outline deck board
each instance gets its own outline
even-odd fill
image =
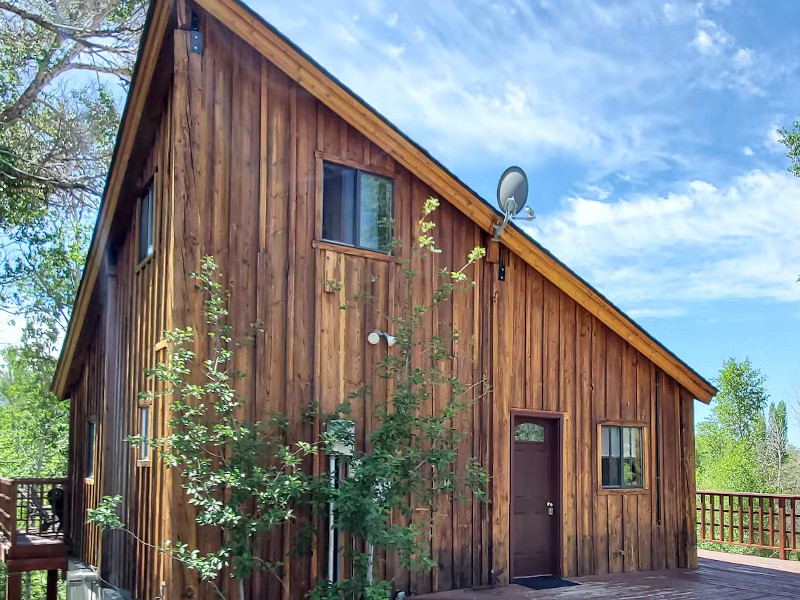
[[[498,600],[571,599],[594,599],[633,600],[647,598],[666,600],[695,600],[717,598],[728,600],[748,600],[797,598],[800,585],[800,562],[761,558],[707,551],[699,551],[699,565],[697,570],[678,569],[674,570],[624,573],[576,578],[569,579],[582,585],[546,590],[534,590],[516,585],[484,590],[461,590],[437,593],[422,597],[431,600]]]

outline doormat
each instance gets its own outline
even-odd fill
[[[576,586],[580,584],[555,577],[545,576],[535,576],[533,577],[523,577],[514,579],[514,583],[533,589],[541,590],[546,589],[550,589],[564,587]]]

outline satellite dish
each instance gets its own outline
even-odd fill
[[[527,177],[522,169],[516,166],[511,166],[504,171],[498,183],[497,194],[498,204],[504,215],[503,222],[494,226],[495,232],[493,240],[497,241],[510,220],[515,218],[524,208],[526,215],[519,218],[523,220],[533,220],[535,217],[532,209],[525,206],[528,194],[528,182]]]
[[[519,213],[523,208],[527,200],[528,190],[528,184],[527,177],[522,169],[516,166],[511,166],[504,171],[499,180],[497,190],[497,196],[498,204],[504,214],[513,216]]]

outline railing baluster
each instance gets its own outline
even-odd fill
[[[775,548],[774,529],[773,498],[768,498],[769,510],[769,519],[768,523],[769,527],[769,540],[768,547]]]
[[[742,504],[744,497],[740,495],[737,495],[738,503],[738,543],[741,544],[743,543],[743,511]]]
[[[748,544],[753,545],[753,498],[748,498]]]
[[[786,530],[786,520],[784,499],[778,498],[778,534],[779,538],[778,542],[779,558],[785,560],[786,558],[785,536]]]
[[[701,520],[701,530],[700,539],[705,540],[706,538],[706,516],[705,497],[705,493],[700,493],[700,507],[701,512],[700,516]]]
[[[713,541],[715,540],[715,502],[714,493],[709,494],[710,502],[710,516],[711,520],[710,535],[710,540]]]
[[[758,497],[758,511],[759,519],[758,524],[759,522],[758,531],[758,545],[759,547],[763,546],[763,499]]]
[[[734,521],[733,518],[733,495],[729,493],[728,498],[728,541],[733,542]]]

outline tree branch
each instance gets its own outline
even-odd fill
[[[64,190],[75,190],[84,191],[99,196],[102,192],[88,184],[78,181],[72,181],[53,178],[34,174],[23,170],[0,158],[0,161],[8,172],[5,175],[15,179],[47,186],[52,186]]]
[[[50,62],[55,55],[59,47],[58,36],[55,36],[50,52],[39,61],[37,72],[26,90],[12,103],[0,113],[0,123],[7,127],[19,120],[23,114],[35,101],[42,89],[68,68],[70,63],[79,53],[81,48],[80,44],[76,44],[73,48],[53,65],[51,67]]]

